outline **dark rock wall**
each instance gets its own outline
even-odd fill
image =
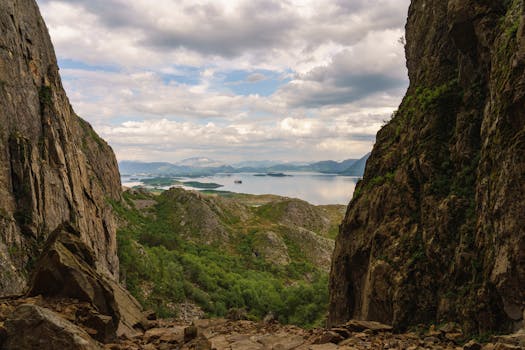
[[[509,331],[523,326],[525,303],[525,46],[523,0],[412,0],[406,30],[406,52],[410,86],[398,110],[388,124],[380,130],[362,181],[358,185],[337,238],[330,279],[330,324],[337,324],[352,318],[375,320],[391,324],[401,329],[420,323],[458,321],[470,332]]]
[[[0,295],[21,293],[26,287],[28,276],[49,234],[62,223],[69,222],[80,232],[82,240],[95,252],[96,259],[94,264],[98,270],[114,277],[118,277],[118,259],[116,253],[115,227],[107,199],[117,200],[120,195],[120,180],[117,164],[111,148],[97,136],[89,124],[78,117],[72,109],[61,83],[54,51],[45,25],[34,0],[1,0],[0,5],[0,276]]]

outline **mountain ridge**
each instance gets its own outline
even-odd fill
[[[265,160],[262,166],[257,166],[258,163],[251,162],[251,166],[235,167],[235,164],[229,165],[228,164],[218,165],[220,162],[212,160],[203,164],[211,164],[208,166],[196,165],[180,165],[184,163],[130,161],[124,160],[119,162],[120,172],[129,175],[144,174],[178,176],[199,176],[212,175],[218,173],[225,173],[248,172],[262,173],[288,171],[312,171],[324,173],[337,174],[355,176],[361,176],[364,169],[364,165],[370,154],[367,154],[359,159],[349,159],[339,162],[331,160],[315,162],[305,165],[299,165],[295,163],[282,163],[268,164]],[[200,157],[194,159],[201,159]]]

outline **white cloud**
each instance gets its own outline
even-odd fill
[[[342,159],[359,156],[370,150],[377,130],[396,108],[407,85],[403,49],[397,39],[402,36],[409,0],[346,1],[342,0],[315,1],[311,0],[160,0],[153,2],[146,0],[38,0],[60,59],[70,63],[61,69],[65,87],[77,113],[87,119],[115,148],[120,159],[134,158],[172,161],[189,156],[201,155],[225,159],[264,159],[273,158],[296,160]],[[225,77],[236,71],[246,71],[242,78],[226,82]],[[289,80],[277,81],[270,76],[280,76]],[[247,85],[253,90],[238,91]],[[87,69],[83,65],[100,66]]]

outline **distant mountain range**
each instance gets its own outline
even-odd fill
[[[291,162],[289,163],[282,163],[274,161],[250,161],[235,163],[230,165],[207,158],[201,157],[189,158],[176,163],[159,162],[119,161],[119,166],[121,174],[126,175],[131,175],[144,174],[158,176],[208,176],[220,173],[236,173],[243,172],[266,173],[290,171],[309,172],[315,172],[353,176],[361,176],[363,175],[366,162],[370,154],[367,154],[359,159],[349,159],[339,162],[331,160],[308,163]]]

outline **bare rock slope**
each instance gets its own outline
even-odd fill
[[[141,307],[118,282],[118,262],[114,219],[108,201],[120,199],[121,184],[117,164],[112,150],[94,131],[89,124],[75,114],[62,87],[54,51],[45,25],[34,0],[1,0],[0,6],[0,297],[11,296],[2,300],[19,300],[23,296],[34,296],[40,300],[69,298],[69,307],[84,305],[72,319],[79,320],[89,332],[82,330],[59,314],[31,303],[6,315],[8,321],[0,320],[0,349],[25,349],[39,347],[43,349],[67,348],[90,349],[100,348],[96,340],[106,342],[119,336],[132,336],[144,323]]]
[[[120,180],[117,164],[112,150],[93,130],[90,125],[75,114],[62,87],[54,51],[45,25],[34,0],[1,0],[0,5],[0,276],[0,295],[20,294],[27,286],[27,277],[49,234],[64,222],[68,222],[78,230],[82,240],[95,254],[94,264],[97,270],[114,277],[118,277],[118,259],[116,253],[115,226],[105,198],[118,199],[120,195]]]
[[[332,266],[330,288],[331,300],[329,321],[333,324],[342,323],[351,318],[382,321],[401,329],[421,323],[459,321],[468,332],[511,331],[523,326],[525,306],[525,61],[524,1],[520,0],[477,1],[469,0],[412,0],[406,30],[406,51],[410,86],[402,103],[390,122],[380,131],[364,175],[349,206],[337,240]]]

